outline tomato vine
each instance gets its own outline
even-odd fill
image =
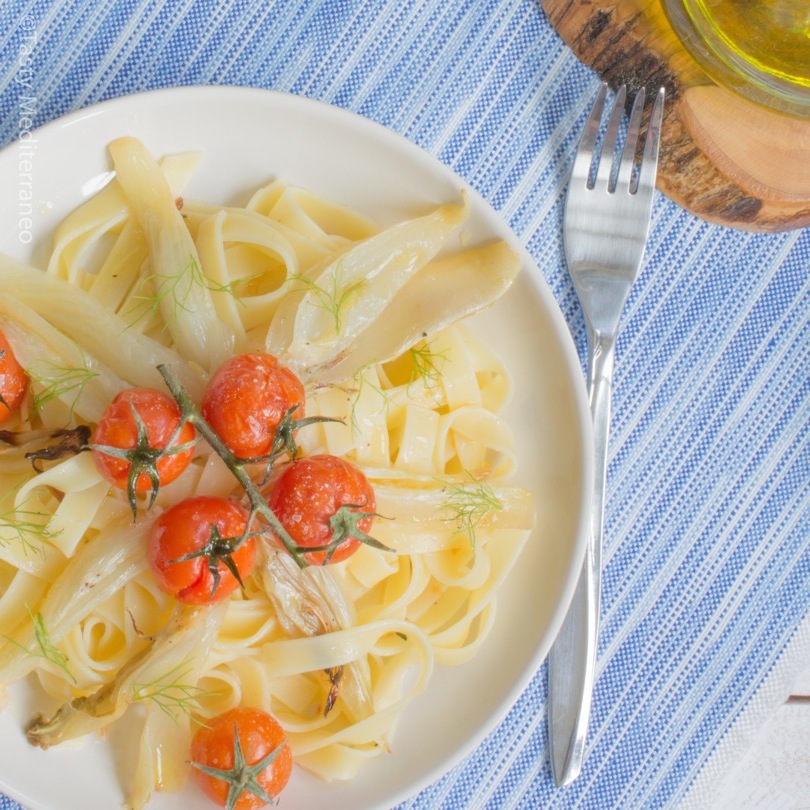
[[[305,569],[310,563],[305,556],[314,549],[302,547],[289,533],[260,491],[260,487],[265,484],[275,461],[286,453],[292,460],[298,455],[294,437],[295,431],[314,422],[339,421],[329,417],[316,416],[294,419],[295,407],[289,409],[280,422],[269,455],[257,458],[245,459],[237,458],[203,416],[201,411],[171,369],[163,364],[157,368],[181,412],[181,419],[192,424],[200,435],[220,457],[244,491],[250,506],[249,526],[258,515],[264,520],[268,528],[278,539],[300,567]],[[334,528],[340,529],[329,543],[316,550],[325,552],[327,562],[335,550],[346,542],[346,532],[356,528],[356,519],[346,516],[348,509],[357,507],[349,504],[346,509],[339,509],[336,514]],[[218,554],[226,556],[233,553],[244,538],[217,538]],[[268,466],[263,480],[257,485],[247,472],[246,465],[262,462]],[[358,541],[386,551],[391,550],[363,532],[358,530],[354,536]]]

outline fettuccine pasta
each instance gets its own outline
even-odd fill
[[[109,146],[116,179],[66,217],[58,229],[45,271],[0,258],[0,327],[31,380],[31,394],[0,434],[0,684],[32,677],[62,708],[35,723],[34,742],[46,746],[103,729],[130,710],[143,713],[143,728],[134,784],[126,786],[128,807],[142,808],[154,790],[179,790],[187,778],[188,743],[196,723],[238,705],[260,706],[281,721],[298,765],[328,780],[350,780],[371,759],[389,751],[397,720],[412,699],[428,688],[434,667],[464,663],[479,651],[493,622],[496,596],[533,528],[535,508],[531,494],[507,483],[515,463],[515,438],[500,413],[511,388],[506,368],[461,320],[504,294],[518,270],[519,260],[504,243],[458,248],[468,209],[463,196],[384,229],[359,213],[277,179],[254,192],[243,207],[226,207],[181,196],[201,157],[191,153],[155,160],[138,140],[122,138]],[[343,563],[302,569],[282,550],[264,543],[253,575],[223,604],[193,609],[158,589],[146,560],[145,537],[157,515],[184,498],[202,494],[240,499],[243,493],[219,456],[200,440],[191,464],[176,481],[161,487],[150,510],[142,499],[135,520],[125,494],[110,487],[88,453],[58,443],[84,425],[92,433],[111,397],[132,385],[166,389],[157,366],[167,366],[196,399],[213,371],[230,355],[252,351],[272,353],[305,383],[307,416],[329,417],[299,430],[300,454],[330,453],[355,463],[373,484],[377,500],[374,536],[389,552],[366,545]],[[27,455],[57,444],[64,452],[31,460]]]

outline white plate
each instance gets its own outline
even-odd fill
[[[440,668],[427,690],[401,720],[391,754],[379,757],[353,782],[343,785],[326,784],[298,769],[282,798],[282,807],[366,810],[391,807],[439,777],[493,730],[542,663],[565,614],[583,554],[591,475],[589,419],[580,365],[566,325],[543,278],[510,230],[478,195],[470,191],[472,214],[467,230],[472,241],[503,237],[521,254],[525,268],[510,293],[474,322],[506,362],[517,385],[506,415],[517,433],[521,456],[515,481],[535,492],[539,511],[538,527],[500,595],[495,627],[478,656],[461,668]],[[192,149],[204,150],[205,159],[185,196],[224,203],[245,200],[247,192],[274,175],[316,190],[363,211],[384,224],[411,216],[426,206],[455,199],[466,184],[446,168],[401,137],[365,119],[326,104],[275,92],[238,88],[174,88],[123,98],[79,111],[29,134],[0,152],[0,249],[16,258],[42,265],[55,224],[109,173],[106,143],[121,135],[136,135],[157,155]],[[0,788],[34,810],[107,810],[121,805],[132,770],[130,735],[113,732],[111,742],[95,738],[44,752],[27,745],[21,729],[32,708],[23,687],[14,689],[12,704],[0,717]],[[193,786],[181,795],[156,795],[149,808],[193,810],[212,806]],[[31,223],[21,222],[21,198],[30,187],[35,195]]]

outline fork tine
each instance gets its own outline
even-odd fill
[[[585,125],[579,143],[572,172],[572,177],[587,183],[590,173],[594,150],[600,124],[608,86],[604,82],[601,86],[589,117]]]
[[[622,154],[616,189],[621,188],[629,190],[632,178],[641,120],[646,94],[643,86],[636,95],[631,113],[624,148]]]
[[[646,192],[654,189],[656,180],[659,145],[663,117],[665,90],[663,86],[658,91],[650,118],[638,181],[638,189]]]
[[[612,110],[601,148],[599,167],[595,183],[595,188],[607,188],[611,177],[614,159],[614,154],[617,136],[623,113],[626,94],[626,86],[622,85],[617,92]]]

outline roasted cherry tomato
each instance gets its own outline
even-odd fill
[[[205,723],[195,733],[191,747],[191,763],[195,768],[194,775],[204,792],[218,804],[232,810],[254,810],[276,802],[278,796],[289,780],[292,768],[292,753],[284,731],[274,717],[259,709],[242,707],[230,710]]]
[[[295,407],[294,418],[301,419],[304,415],[305,392],[302,384],[292,371],[280,365],[272,355],[255,353],[238,355],[225,362],[212,376],[204,392],[201,405],[202,415],[234,455],[241,460],[266,456],[271,451],[277,427],[289,410]]]
[[[17,360],[3,332],[0,331],[0,423],[4,422],[19,408],[27,392],[29,380],[23,368]]]
[[[362,471],[343,459],[329,455],[316,455],[291,461],[272,483],[268,498],[268,504],[282,525],[300,548],[320,548],[302,555],[308,564],[318,565],[343,561],[354,553],[362,541],[379,546],[368,534],[374,519],[375,495],[372,487]]]
[[[116,395],[101,417],[93,439],[94,448],[92,452],[96,465],[102,475],[115,486],[126,491],[141,492],[157,491],[155,484],[165,485],[177,478],[187,467],[193,457],[193,447],[175,452],[167,446],[181,419],[180,407],[169,395],[151,388],[133,388],[122,391]],[[171,446],[176,448],[194,442],[197,433],[191,423],[185,423]]]
[[[168,509],[157,518],[150,530],[147,549],[148,560],[160,588],[186,604],[208,604],[222,600],[235,590],[252,571],[255,559],[255,537],[246,535],[249,514],[241,505],[227,499],[208,496],[197,496],[179,502]]]

